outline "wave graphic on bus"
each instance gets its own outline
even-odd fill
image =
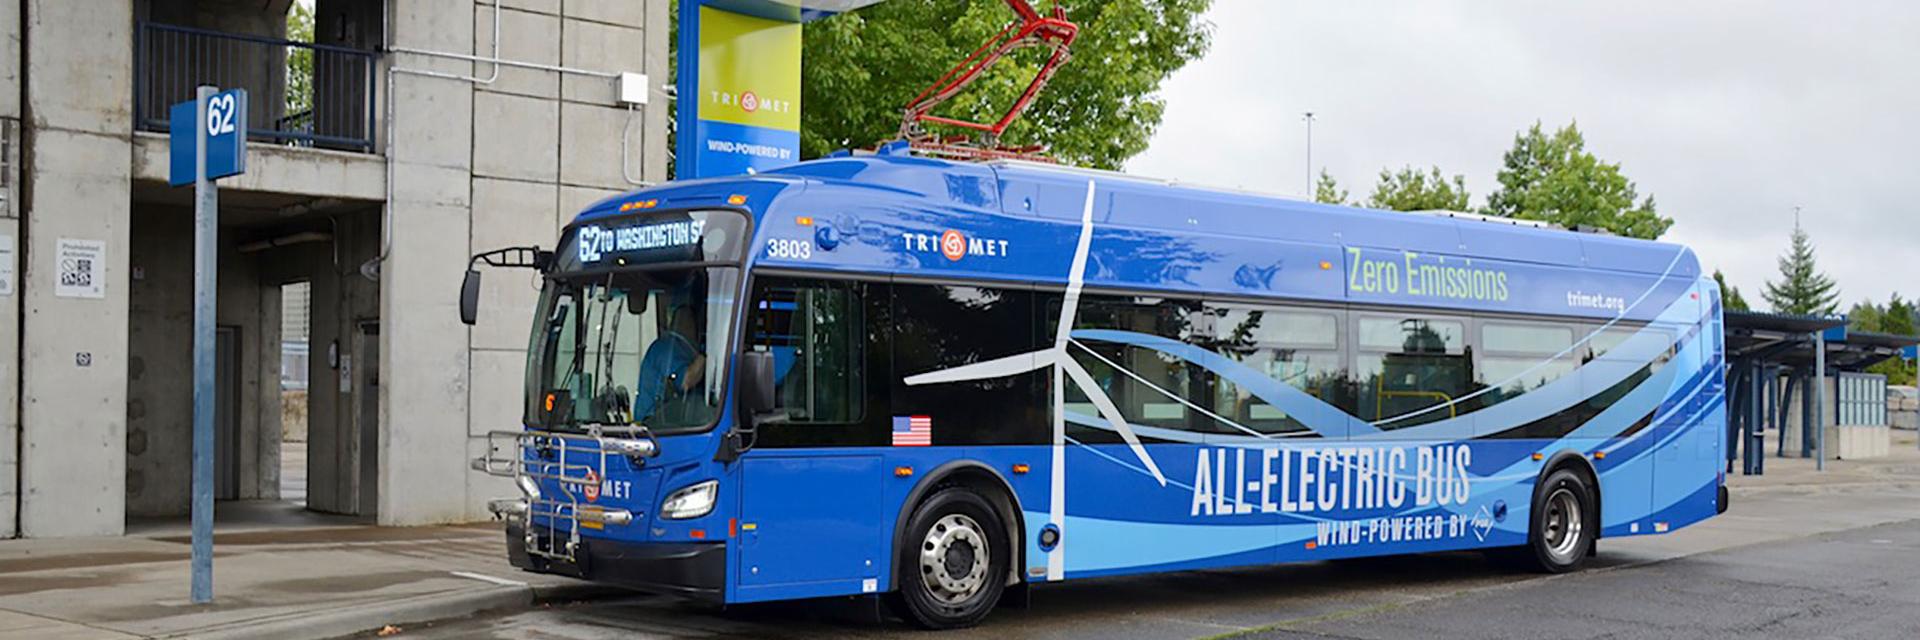
[[[1217,500],[1223,513],[1248,513],[1261,509],[1238,494],[1246,482],[1235,482],[1236,496],[1209,494],[1228,485],[1223,468],[1220,483],[1209,483],[1208,451],[1201,448],[1195,482],[1169,481],[1140,438],[1256,451],[1283,441],[1325,449],[1315,441],[1340,438],[1354,450],[1383,452],[1397,441],[1420,440],[1430,449],[1490,436],[1476,431],[1478,424],[1523,425],[1553,418],[1592,398],[1594,388],[1626,388],[1619,402],[1551,440],[1545,450],[1575,445],[1580,440],[1615,438],[1606,451],[1630,453],[1608,471],[1648,464],[1644,457],[1681,433],[1660,431],[1656,443],[1642,442],[1657,430],[1635,430],[1648,423],[1674,421],[1684,407],[1692,420],[1707,409],[1698,399],[1715,359],[1699,333],[1710,321],[1695,304],[1682,304],[1698,291],[1696,283],[1671,274],[1687,253],[1680,248],[1653,284],[1617,311],[1615,317],[1564,349],[1562,355],[1579,350],[1650,299],[1671,300],[1649,323],[1613,346],[1610,358],[1581,363],[1578,375],[1565,375],[1504,401],[1459,412],[1457,407],[1535,374],[1551,357],[1472,393],[1404,413],[1370,420],[1351,414],[1293,384],[1207,348],[1168,337],[1127,330],[1074,328],[1093,234],[1094,183],[1089,181],[1076,247],[1053,343],[1049,348],[905,377],[908,386],[994,379],[1050,368],[1054,378],[1052,491],[1046,521],[1066,532],[1070,520],[1081,535],[1075,572],[1185,561],[1319,540],[1395,542],[1426,539],[1422,526],[1485,540],[1492,531],[1524,536],[1525,522],[1495,523],[1488,513],[1453,514],[1429,503],[1386,517],[1342,520],[1306,513],[1284,513],[1280,540],[1237,535],[1235,526],[1118,521],[1065,515],[1066,445],[1072,444],[1110,463],[1150,477],[1161,487],[1193,492],[1196,506]],[[1099,352],[1087,343],[1119,344],[1150,350],[1209,371],[1298,422],[1304,431],[1265,433],[1210,410],[1156,384]],[[1075,357],[1075,349],[1173,404],[1203,416],[1235,433],[1203,433],[1130,422],[1098,381]],[[1472,475],[1481,492],[1524,503],[1535,474],[1525,457],[1515,457],[1492,472]],[[1362,477],[1381,486],[1428,481],[1414,471],[1355,465],[1346,456],[1323,460],[1320,473]],[[1156,551],[1158,562],[1142,557],[1138,548],[1107,549],[1098,540],[1142,536],[1208,538],[1224,544],[1174,546],[1207,552]],[[1116,433],[1136,457],[1136,465],[1066,435],[1069,424]],[[1063,543],[1047,550],[1049,581],[1062,579],[1065,568]],[[1088,402],[1071,408],[1064,398],[1068,379]],[[1442,409],[1452,414],[1395,429],[1396,424]],[[1663,359],[1698,364],[1647,374]],[[1655,508],[1672,507],[1677,495]]]

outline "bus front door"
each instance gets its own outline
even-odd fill
[[[737,580],[742,601],[869,592],[876,590],[879,573],[887,567],[888,531],[884,528],[883,497],[883,460],[877,455],[805,455],[754,451],[742,459],[742,500],[740,514],[740,551]]]

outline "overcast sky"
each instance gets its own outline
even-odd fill
[[[1464,173],[1475,207],[1481,206],[1514,135],[1536,120],[1555,128],[1577,119],[1591,152],[1614,163],[1676,223],[1663,239],[1692,245],[1706,269],[1720,268],[1757,308],[1762,282],[1777,277],[1776,258],[1787,245],[1796,204],[1817,248],[1818,265],[1841,284],[1843,311],[1855,301],[1920,290],[1920,75],[1920,2],[1542,2],[1442,1],[1394,2],[1215,0],[1213,49],[1163,84],[1167,114],[1148,151],[1128,163],[1130,173],[1298,195],[1308,187],[1303,111],[1314,111],[1312,162],[1329,170],[1356,198],[1365,198],[1382,167],[1439,165],[1447,174]]]

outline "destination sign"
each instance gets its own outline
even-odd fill
[[[578,224],[566,230],[557,248],[553,271],[557,273],[679,263],[724,262],[730,263],[742,260],[749,240],[749,222],[746,216],[727,210],[695,210],[687,211],[648,212],[629,215],[598,217]]]
[[[609,256],[635,257],[626,254],[672,249],[696,248],[700,245],[705,225],[705,220],[689,219],[667,222],[659,222],[621,227],[605,227],[598,225],[587,225],[579,228],[576,237],[577,258],[582,265],[598,264]]]

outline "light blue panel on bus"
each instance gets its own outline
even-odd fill
[[[1685,371],[1699,372],[1699,389],[1672,395],[1675,405],[1670,418],[1656,425],[1654,481],[1652,487],[1651,528],[1658,533],[1702,520],[1716,513],[1722,446],[1726,434],[1713,426],[1724,424],[1724,418],[1702,419],[1702,415],[1724,414],[1726,404],[1718,384],[1722,368],[1720,354],[1721,333],[1713,321],[1699,316],[1713,303],[1711,293],[1700,295],[1704,287],[1697,283],[1691,294],[1678,303],[1693,310],[1700,325],[1683,344],[1673,363]]]
[[[755,451],[741,459],[742,500],[739,521],[740,560],[737,570],[738,591],[745,600],[816,596],[819,592],[860,593],[865,580],[878,578],[887,561],[890,535],[883,504],[883,482],[888,478],[879,455],[786,455]]]

